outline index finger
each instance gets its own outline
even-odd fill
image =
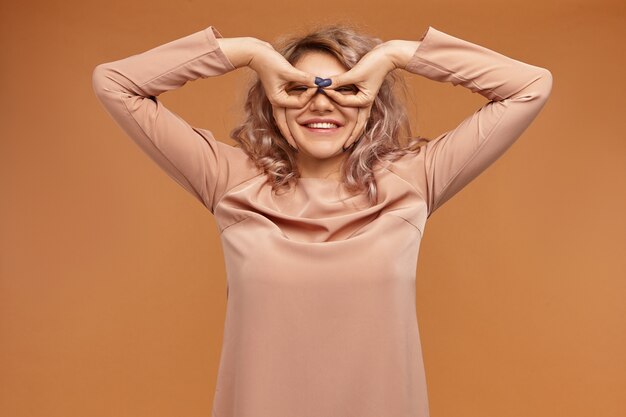
[[[301,94],[294,96],[289,95],[283,90],[279,96],[275,98],[275,104],[281,107],[292,108],[303,108],[306,104],[316,92],[317,88],[308,87],[306,91]]]
[[[338,92],[333,89],[324,88],[324,92],[335,101],[339,104],[343,106],[350,107],[366,107],[370,104],[370,101],[364,93],[360,92],[355,95],[345,95]]]

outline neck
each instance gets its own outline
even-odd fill
[[[341,168],[347,157],[346,154],[337,155],[330,158],[320,159],[312,157],[302,154],[298,154],[297,159],[298,168],[301,177],[327,178],[340,180],[341,176]]]

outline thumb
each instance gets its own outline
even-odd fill
[[[297,82],[307,86],[308,87],[317,88],[317,85],[315,83],[315,79],[316,77],[314,75],[304,71],[298,70],[296,70],[295,77]]]
[[[359,80],[359,75],[354,67],[344,72],[339,74],[333,75],[329,77],[331,81],[330,88],[335,88],[340,87],[345,85],[356,84]]]

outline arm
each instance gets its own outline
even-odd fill
[[[216,140],[210,131],[190,126],[185,120],[164,106],[157,96],[167,91],[181,87],[189,81],[224,74],[234,70],[248,61],[253,38],[234,38],[224,39],[212,25],[205,29],[138,54],[119,60],[98,65],[93,71],[92,84],[95,94],[108,113],[133,141],[172,178],[190,193],[213,213],[215,204],[229,188],[258,173],[242,150]]]
[[[491,100],[465,119],[455,128],[440,135],[426,144],[416,156],[405,159],[394,168],[403,177],[413,184],[426,200],[428,209],[427,217],[474,179],[503,154],[533,121],[545,104],[551,92],[552,84],[552,75],[549,70],[521,62],[496,52],[429,27],[418,41],[390,40],[390,56],[397,67],[439,82],[450,82],[455,86],[459,84]]]

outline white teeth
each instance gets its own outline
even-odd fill
[[[335,128],[339,127],[335,124],[331,123],[310,123],[312,124],[308,124],[305,126],[312,128]]]

